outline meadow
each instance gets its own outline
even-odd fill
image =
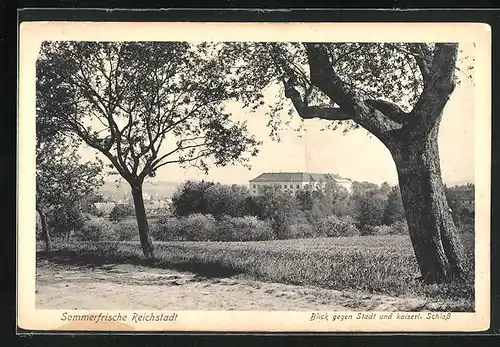
[[[436,299],[458,300],[462,303],[458,310],[467,311],[474,311],[474,234],[461,234],[468,260],[469,277],[465,283],[457,283],[434,285],[425,285],[418,281],[419,272],[409,237],[405,235],[388,235],[298,239],[246,242],[193,242],[187,241],[155,242],[155,260],[148,260],[143,257],[140,245],[137,241],[80,241],[54,244],[54,250],[49,252],[39,251],[37,257],[78,264],[133,264],[189,271],[208,277],[219,277],[242,276],[266,282],[276,282],[297,285],[311,285],[334,290],[384,294],[397,297],[406,297],[423,296]]]

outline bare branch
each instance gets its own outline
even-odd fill
[[[198,155],[189,158],[172,160],[161,163],[161,164],[154,167],[154,170],[156,170],[163,166],[174,163],[190,163],[204,157],[207,157],[212,154],[216,152],[213,151],[201,151]]]

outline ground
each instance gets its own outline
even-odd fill
[[[127,264],[112,264],[97,266],[88,266],[56,263],[46,259],[39,259],[37,263],[37,282],[36,305],[37,309],[148,309],[159,310],[168,308],[170,310],[241,310],[346,311],[413,311],[438,310],[447,303],[422,297],[410,297],[401,298],[348,291],[339,291],[304,285],[299,286],[253,280],[243,275],[215,278],[209,278],[189,272]]]

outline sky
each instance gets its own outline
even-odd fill
[[[268,120],[264,115],[257,113],[252,115],[244,114],[240,109],[240,114],[234,113],[236,118],[246,120],[250,132],[263,142],[257,157],[251,158],[251,170],[241,166],[235,166],[211,169],[208,177],[194,169],[183,170],[177,167],[167,167],[158,171],[157,176],[163,180],[207,179],[224,183],[246,183],[263,172],[296,171],[327,173],[337,173],[344,177],[359,181],[367,181],[379,184],[385,181],[391,184],[397,184],[397,175],[395,165],[387,148],[377,139],[369,134],[363,129],[354,130],[344,133],[340,130],[328,130],[320,131],[328,122],[321,120],[306,120],[304,124],[306,131],[300,137],[296,131],[290,130],[281,132],[281,142],[274,142],[269,136],[269,129],[266,125]],[[456,88],[444,112],[440,131],[439,142],[443,181],[450,184],[463,181],[474,182],[474,108],[470,82],[465,82]]]
[[[258,156],[250,159],[251,170],[241,165],[232,165],[224,167],[216,167],[212,166],[208,175],[195,168],[182,169],[178,164],[167,165],[158,170],[152,182],[158,181],[181,182],[188,180],[208,180],[228,184],[244,184],[264,172],[301,172],[334,173],[354,181],[367,181],[379,184],[386,182],[392,185],[397,184],[397,175],[395,165],[387,148],[377,139],[361,128],[344,133],[340,130],[322,130],[328,121],[312,119],[303,121],[305,132],[300,134],[292,129],[280,131],[281,142],[274,141],[269,137],[270,129],[266,126],[269,120],[265,113],[265,109],[252,113],[235,103],[227,105],[226,110],[231,112],[235,120],[247,122],[249,132],[262,142]],[[451,185],[469,182],[473,183],[475,167],[474,154],[475,113],[477,109],[474,103],[475,87],[472,80],[465,77],[463,73],[457,72],[460,81],[451,96],[444,110],[439,136],[439,144],[442,176],[445,183]],[[474,55],[474,44],[460,43],[461,56]],[[84,148],[81,153],[84,160],[90,159],[100,154],[90,148]],[[299,125],[300,119],[296,112],[293,119],[295,125]],[[113,181],[119,177],[113,176],[106,179]],[[267,98],[275,97],[272,90]],[[104,162],[108,165],[108,159],[101,156]],[[167,145],[176,139],[167,139]],[[464,66],[459,62],[458,66],[464,70]]]
[[[228,107],[235,120],[246,121],[250,133],[255,135],[257,139],[263,142],[257,157],[252,157],[250,163],[251,169],[238,165],[222,167],[212,167],[208,175],[195,168],[183,169],[176,164],[160,168],[154,181],[171,181],[180,182],[190,179],[199,180],[203,179],[228,184],[247,184],[249,180],[265,172],[301,172],[335,173],[355,181],[367,181],[379,184],[386,182],[392,185],[397,184],[397,175],[395,165],[388,150],[379,140],[369,134],[363,129],[352,130],[346,133],[327,129],[321,132],[328,121],[320,120],[306,120],[304,124],[305,132],[300,134],[293,130],[285,130],[280,133],[281,142],[273,141],[269,136],[268,120],[263,111],[252,114],[237,104],[233,104]],[[444,111],[439,137],[440,156],[443,181],[450,185],[474,181],[474,124],[473,83],[467,79],[462,79],[461,84],[456,87]],[[84,149],[84,157],[96,156],[92,149]],[[294,115],[294,123],[298,124],[300,116]],[[113,180],[117,177],[109,177]]]

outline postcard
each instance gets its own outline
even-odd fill
[[[17,316],[19,328],[35,331],[294,332],[456,332],[488,330],[490,322],[491,29],[482,23],[315,23],[101,22],[25,21],[20,24],[18,78],[18,211]]]

